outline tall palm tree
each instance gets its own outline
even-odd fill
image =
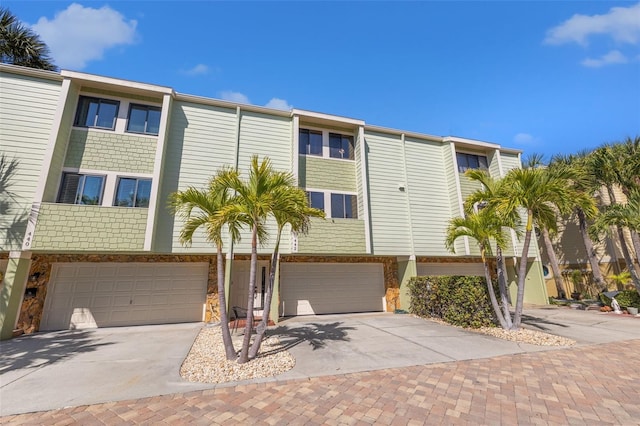
[[[241,217],[235,217],[225,213],[227,207],[233,204],[235,200],[230,189],[225,187],[222,183],[237,176],[237,172],[230,169],[222,169],[210,180],[206,189],[197,189],[193,187],[173,193],[170,197],[170,204],[175,214],[185,220],[179,238],[182,245],[191,245],[195,231],[202,228],[206,239],[216,245],[217,251],[217,285],[221,325],[223,342],[227,359],[232,360],[237,358],[237,354],[233,345],[230,332],[224,283],[225,279],[223,253],[223,240],[222,231],[226,224],[232,242],[238,241],[240,237],[239,228],[242,224]]]
[[[621,143],[617,143],[613,147],[616,156],[620,162],[620,172],[618,176],[619,180],[617,183],[627,198],[630,198],[631,192],[635,190],[640,190],[640,135],[632,139],[629,137]],[[636,255],[636,260],[640,266],[640,236],[638,231],[631,230],[631,239]]]
[[[464,218],[458,217],[451,219],[448,227],[445,241],[445,245],[448,250],[455,253],[455,241],[459,238],[465,236],[475,239],[480,249],[481,256],[483,263],[486,283],[492,306],[497,319],[503,329],[508,330],[512,327],[508,306],[505,313],[501,312],[493,287],[488,258],[491,254],[491,242],[494,241],[498,247],[506,247],[506,240],[502,231],[502,224],[498,217],[490,210],[483,209],[476,213],[468,213]]]
[[[539,167],[535,168],[512,169],[506,175],[501,186],[501,191],[489,202],[492,207],[503,214],[511,214],[521,209],[526,210],[526,218],[525,233],[518,273],[518,286],[513,325],[515,329],[519,328],[521,323],[525,286],[525,281],[528,264],[528,257],[534,223],[547,227],[557,222],[557,211],[565,211],[570,201],[576,194],[570,187],[565,179],[550,173],[546,169]]]
[[[324,218],[324,211],[309,207],[307,195],[305,191],[296,187],[290,186],[280,188],[274,196],[274,202],[272,214],[276,221],[277,225],[276,239],[273,254],[272,252],[269,281],[265,294],[264,310],[261,322],[257,328],[257,332],[249,352],[249,358],[255,358],[260,348],[268,324],[275,280],[276,268],[277,268],[281,238],[285,226],[290,225],[292,232],[306,234],[310,225],[310,218],[315,217]]]
[[[230,174],[220,180],[220,184],[236,193],[235,202],[223,208],[223,216],[233,217],[251,227],[251,250],[250,273],[247,304],[247,316],[242,347],[237,363],[246,363],[249,359],[249,350],[254,319],[254,296],[256,280],[257,258],[257,250],[258,242],[263,243],[267,237],[267,233],[265,227],[267,219],[277,205],[277,196],[287,187],[294,186],[294,180],[291,173],[275,171],[270,160],[266,157],[260,163],[257,156],[252,156],[248,180],[243,180],[237,175]]]
[[[482,189],[475,191],[466,198],[464,207],[466,215],[473,213],[476,209],[491,210],[492,214],[496,216],[503,229],[503,232],[509,229],[515,232],[518,237],[522,236],[519,229],[520,221],[520,217],[517,211],[512,212],[508,215],[504,215],[492,208],[489,201],[502,191],[501,187],[503,180],[493,178],[485,171],[478,169],[469,169],[464,173],[468,178],[482,184]],[[506,265],[503,253],[503,247],[500,245],[496,245],[496,261],[498,281],[501,301],[505,318],[510,328],[512,326],[509,308],[510,300],[508,292]]]
[[[54,71],[57,69],[52,60],[47,46],[34,31],[23,24],[6,7],[0,7],[0,62],[5,63],[28,67]]]

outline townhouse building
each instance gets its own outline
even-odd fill
[[[7,338],[16,326],[26,331],[200,321],[206,316],[208,301],[216,300],[215,248],[199,233],[189,248],[180,244],[178,238],[182,224],[167,208],[168,195],[189,186],[202,187],[222,166],[233,166],[246,173],[252,155],[270,158],[275,168],[293,173],[299,186],[308,192],[311,205],[324,210],[327,218],[313,221],[308,235],[297,235],[287,230],[281,248],[271,319],[285,316],[408,309],[409,299],[405,284],[414,275],[483,275],[482,264],[474,241],[459,239],[454,255],[444,248],[447,221],[462,214],[463,198],[478,187],[461,173],[468,168],[484,168],[497,178],[520,164],[520,151],[495,144],[455,137],[443,137],[373,126],[361,120],[296,109],[283,111],[178,93],[172,88],[64,70],[56,73],[0,64],[0,155],[17,166],[0,201],[5,205],[0,226],[0,271],[4,275],[2,291],[2,338]],[[230,306],[247,304],[250,242],[248,230],[238,244],[225,243],[227,263],[225,285]],[[524,299],[532,304],[548,302],[538,250],[534,243]],[[273,239],[261,242],[255,301],[257,310],[262,310],[264,286],[268,278]],[[515,264],[521,244],[513,234],[507,251],[511,288],[515,291]]]

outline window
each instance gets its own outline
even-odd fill
[[[131,104],[129,112],[127,131],[130,132],[157,135],[159,131],[161,109],[157,107],[146,106],[142,105]]]
[[[488,169],[488,164],[487,157],[482,155],[469,154],[463,153],[456,153],[457,162],[458,166],[458,171],[462,173],[469,169],[481,169],[485,170]]]
[[[313,208],[315,208],[324,211],[324,193],[322,192],[318,192],[308,191],[307,193],[309,206]]]
[[[353,137],[334,133],[330,133],[329,137],[330,157],[333,158],[354,159]]]
[[[79,102],[74,125],[82,127],[94,127],[108,129],[114,129],[119,106],[119,102],[117,101],[81,96]]]
[[[151,179],[121,178],[118,181],[114,206],[127,207],[148,207],[149,203],[151,188]]]
[[[357,198],[355,195],[339,194],[331,193],[331,218],[357,218]]]
[[[311,155],[322,156],[323,154],[322,145],[322,132],[304,129],[300,129],[299,134],[299,154],[304,155]]]
[[[104,182],[104,176],[86,175],[74,173],[64,173],[58,201],[60,203],[90,205],[101,205],[102,197]]]

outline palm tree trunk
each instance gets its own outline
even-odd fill
[[[275,280],[275,276],[279,253],[279,245],[280,243],[282,230],[279,229],[271,261],[269,278],[269,282],[266,290],[263,314],[262,319],[257,328],[257,333],[249,352],[249,358],[252,359],[256,357],[258,353],[266,330],[268,326],[271,305]]]
[[[507,283],[506,278],[506,266],[502,250],[500,247],[497,247],[496,253],[498,282],[500,295],[504,318],[507,325],[508,329],[511,329],[513,325],[509,308],[509,299]]]
[[[229,325],[228,314],[226,304],[225,288],[224,283],[224,265],[222,249],[222,244],[217,244],[217,284],[219,304],[222,337],[225,350],[226,357],[229,361],[237,358],[237,354],[233,345],[230,332]]]
[[[563,284],[561,274],[559,267],[558,262],[551,239],[548,229],[544,228],[542,230],[545,247],[550,263],[553,272],[555,285],[558,293],[558,297],[562,298],[566,298],[566,291]]]
[[[583,241],[592,272],[593,278],[597,288],[601,291],[606,290],[607,285],[603,277],[596,254],[593,243],[588,233],[588,226],[585,213],[581,208],[577,208],[576,212],[579,224],[579,230],[582,236]]]
[[[485,257],[485,253],[482,249],[482,257],[487,287],[489,294],[491,303],[495,314],[501,327],[506,330],[508,329],[507,324],[498,304],[493,286],[489,267],[488,262]]]
[[[636,256],[636,261],[640,266],[640,236],[637,231],[631,230],[631,238],[635,252]]]
[[[616,225],[618,236],[625,261],[628,269],[631,275],[632,280],[638,292],[640,293],[640,277],[633,263],[629,250],[628,246],[624,237],[622,227]]]
[[[257,263],[257,220],[252,227],[252,244],[251,249],[250,272],[247,305],[247,309],[246,322],[242,347],[240,353],[238,360],[239,365],[249,361],[248,355],[253,327],[254,313],[253,314],[254,302],[255,286]]]
[[[533,223],[532,220],[532,212],[528,211],[528,216],[524,242],[522,250],[518,274],[518,283],[517,296],[514,315],[513,328],[516,330],[520,328],[523,309],[523,305],[525,285],[526,274],[528,263],[528,253],[531,239]]]

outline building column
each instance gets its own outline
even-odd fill
[[[398,280],[400,287],[399,295],[400,309],[408,311],[410,306],[410,293],[408,287],[409,280],[413,277],[417,276],[417,268],[416,257],[412,255],[413,256],[398,257],[397,261],[398,265]]]
[[[12,338],[14,329],[17,323],[19,315],[31,265],[31,252],[25,251],[21,252],[17,251],[10,252],[6,271],[2,283],[2,287],[0,290],[0,340],[6,340]]]

